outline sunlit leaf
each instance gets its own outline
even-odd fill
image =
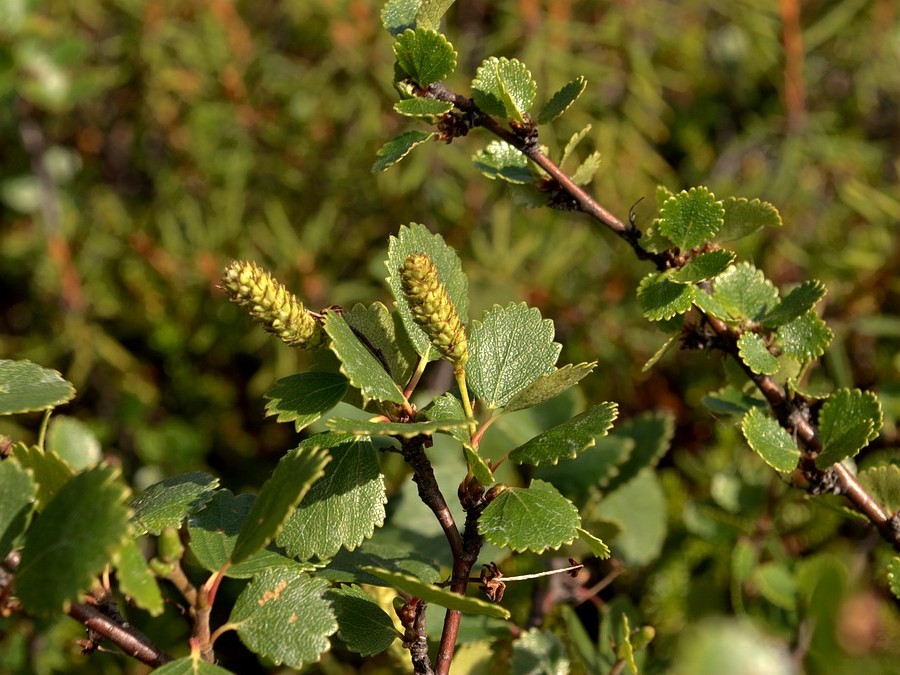
[[[794,289],[771,311],[761,320],[764,324],[774,327],[786,324],[806,314],[813,308],[824,295],[826,290],[824,284],[817,280],[809,280]]]
[[[753,408],[746,413],[742,421],[742,431],[751,448],[767,463],[780,472],[791,472],[797,467],[800,457],[800,452],[790,435],[776,420],[769,416],[761,408]]]
[[[535,479],[528,488],[510,487],[499,494],[484,510],[478,522],[479,533],[489,542],[517,551],[529,550],[539,554],[549,548],[558,548],[564,544],[571,543],[578,534],[577,529],[581,523],[577,508],[549,483]]]
[[[492,141],[488,146],[476,153],[473,157],[475,168],[488,178],[493,180],[498,178],[514,184],[528,184],[534,182],[537,177],[527,157],[518,150],[504,141]]]
[[[693,286],[672,282],[665,275],[658,273],[650,273],[640,281],[637,291],[638,303],[645,317],[653,321],[672,318],[673,316],[687,312],[691,307],[695,293]]]
[[[75,395],[75,388],[56,371],[44,368],[29,361],[0,360],[0,415],[14,414],[51,408],[71,400]]]
[[[409,77],[414,82],[423,88],[432,83],[442,81],[455,70],[457,54],[448,40],[441,34],[426,28],[406,29],[397,37],[393,50],[399,66]]]
[[[434,132],[427,132],[419,130],[411,130],[401,134],[383,145],[376,154],[377,158],[372,167],[372,173],[381,173],[404,158],[415,147],[429,140],[434,136]]]
[[[135,498],[130,505],[134,512],[132,520],[140,530],[156,535],[161,534],[164,529],[171,527],[178,528],[187,516],[201,509],[212,497],[219,483],[219,479],[208,474],[200,472],[191,472],[166,479],[148,487]]]
[[[774,285],[766,278],[762,272],[749,263],[741,262],[730,267],[715,279],[713,297],[714,301],[726,310],[731,319],[759,321],[778,303],[778,292]]]
[[[487,114],[513,119],[524,123],[524,117],[532,106],[536,94],[537,86],[526,66],[516,59],[490,57],[481,64],[471,85],[473,98],[480,109]]]
[[[561,115],[577,100],[584,90],[587,84],[587,80],[583,76],[579,76],[565,85],[554,94],[541,111],[537,118],[537,124],[547,124],[555,120]]]
[[[777,332],[778,341],[783,353],[803,361],[807,361],[817,358],[822,355],[834,337],[833,333],[823,321],[816,315],[813,310],[789,323],[779,326]]]
[[[598,362],[569,364],[543,375],[531,383],[508,402],[504,409],[509,412],[531,407],[556,397],[569,389],[594,370]]]
[[[776,208],[767,202],[762,202],[758,199],[748,200],[744,198],[732,198],[723,200],[724,212],[724,222],[716,237],[718,241],[725,242],[732,241],[742,238],[763,227],[782,227],[782,220]]]
[[[765,341],[759,334],[751,332],[745,332],[739,338],[737,342],[739,358],[755,373],[769,375],[778,371],[778,362],[776,358],[769,350]]]
[[[660,210],[656,227],[659,232],[671,240],[679,249],[687,250],[700,246],[713,238],[722,226],[725,211],[722,205],[708,189],[699,186],[677,194],[667,200]]]
[[[556,464],[560,459],[572,459],[581,451],[594,445],[597,439],[606,435],[617,415],[617,407],[615,403],[603,403],[537,436],[509,453],[509,459],[517,463],[537,466],[544,463]]]

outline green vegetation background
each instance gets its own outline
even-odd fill
[[[797,561],[826,555],[837,580],[820,616],[831,627],[812,649],[806,668],[879,667],[896,658],[900,624],[873,562],[882,554],[872,536],[787,488],[744,447],[735,428],[719,423],[702,407],[702,395],[724,383],[718,358],[682,352],[643,374],[640,367],[665,339],[635,308],[634,289],[647,268],[621,243],[572,213],[523,210],[497,185],[476,174],[468,159],[486,140],[477,133],[450,146],[419,148],[399,166],[377,177],[369,172],[377,148],[409,123],[393,113],[391,38],[380,28],[378,0],[231,1],[227,0],[6,0],[0,15],[0,358],[26,358],[61,371],[80,391],[67,412],[87,422],[138,488],[177,472],[210,466],[234,492],[256,488],[295,438],[290,427],[264,418],[264,393],[277,378],[296,371],[305,358],[260,332],[214,286],[231,258],[250,258],[268,267],[313,308],[387,299],[382,279],[387,237],[405,222],[423,222],[458,248],[473,287],[473,316],[495,302],[525,299],[555,321],[564,361],[599,360],[600,366],[583,388],[585,399],[620,401],[624,417],[661,407],[677,415],[675,444],[661,471],[668,498],[666,546],[617,583],[658,630],[658,655],[671,655],[680,629],[706,614],[746,614],[790,642],[801,611],[762,582],[733,590],[731,548],[744,537],[767,542],[763,557],[793,569]],[[786,227],[742,242],[740,251],[782,286],[816,276],[829,286],[824,312],[837,337],[809,386],[874,386],[886,406],[886,428],[871,461],[895,461],[900,403],[900,244],[900,8],[891,0],[802,2],[802,63],[786,54],[778,2],[474,0],[453,7],[445,28],[462,61],[449,85],[463,92],[482,57],[516,56],[530,66],[547,97],[566,81],[583,73],[590,84],[578,104],[541,140],[558,154],[571,134],[592,123],[582,154],[598,148],[604,162],[592,188],[603,204],[622,217],[633,203],[639,226],[650,224],[657,183],[673,189],[704,183],[720,196],[760,197],[780,209]],[[24,418],[0,432],[32,439],[39,419]],[[801,98],[791,98],[784,81],[795,65],[802,75]],[[40,667],[66,669],[64,654],[46,650]],[[0,641],[0,652],[15,653],[32,633]]]

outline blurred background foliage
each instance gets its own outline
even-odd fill
[[[900,672],[900,623],[882,571],[888,553],[870,528],[847,519],[835,503],[790,490],[747,449],[730,420],[716,420],[702,405],[703,395],[725,383],[717,356],[682,352],[643,374],[640,367],[665,339],[635,308],[634,288],[649,268],[633,259],[627,247],[578,215],[516,207],[502,185],[487,181],[472,168],[469,157],[490,139],[478,132],[447,147],[419,148],[399,166],[375,177],[369,172],[378,147],[410,124],[393,113],[391,40],[379,24],[379,0],[4,0],[0,13],[0,358],[26,358],[61,371],[80,391],[67,412],[87,423],[138,488],[179,471],[210,467],[235,492],[258,486],[281,454],[297,442],[290,427],[264,418],[264,393],[278,377],[297,371],[305,358],[258,331],[214,286],[231,258],[250,258],[268,267],[313,308],[387,299],[383,280],[387,237],[405,222],[423,222],[458,248],[473,289],[473,316],[496,302],[525,299],[555,321],[565,363],[597,359],[601,366],[582,388],[586,401],[618,400],[625,418],[660,408],[676,415],[674,444],[658,472],[666,499],[628,524],[640,534],[644,518],[662,524],[665,543],[643,558],[616,550],[625,568],[597,567],[595,580],[612,571],[619,578],[579,614],[590,632],[613,605],[656,627],[652,661],[696,673],[697,659],[729,639],[737,646],[776,640],[793,665],[811,673]],[[541,139],[557,157],[570,134],[593,125],[580,154],[599,149],[604,162],[592,188],[602,204],[623,218],[634,203],[639,227],[654,217],[654,188],[705,184],[720,196],[760,197],[779,208],[786,227],[740,242],[740,252],[782,286],[817,277],[829,287],[824,312],[837,337],[822,365],[810,373],[809,387],[875,387],[886,406],[886,430],[861,462],[896,463],[900,388],[900,245],[900,7],[892,0],[814,0],[777,2],[470,0],[452,7],[444,29],[460,54],[460,68],[447,84],[464,93],[482,57],[520,57],[535,73],[543,99],[578,74],[589,79],[586,94]],[[0,664],[43,672],[75,672],[58,639],[79,634],[70,623],[32,626],[0,641]],[[33,439],[39,420],[27,417],[0,432]],[[137,668],[110,658],[99,663],[111,673]],[[178,635],[183,626],[157,626],[155,636]],[[329,672],[346,672],[333,654]]]

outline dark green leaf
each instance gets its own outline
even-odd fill
[[[286,519],[314,483],[323,475],[325,467],[331,459],[327,452],[309,444],[299,446],[284,456],[279,462],[272,475],[263,485],[241,528],[231,556],[232,563],[239,563],[264,548],[277,534],[282,528]]]
[[[739,337],[737,344],[740,358],[754,373],[768,375],[777,372],[779,366],[776,358],[769,350],[765,340],[758,333],[746,332]]]
[[[644,469],[655,467],[668,450],[675,431],[675,422],[672,414],[667,412],[658,412],[654,413],[644,413],[621,422],[613,432],[610,437],[629,439],[635,442],[625,461],[618,466],[618,473],[610,478],[610,482],[603,491],[608,494],[635,477]]]
[[[662,273],[650,273],[641,280],[637,291],[638,303],[645,317],[653,321],[664,319],[669,319],[678,314],[682,314],[688,311],[692,304],[695,293],[693,286],[672,282]]]
[[[650,563],[659,556],[666,536],[667,527],[666,514],[666,499],[656,474],[651,469],[644,469],[628,482],[619,485],[612,491],[606,491],[596,510],[598,517],[621,524],[623,530],[610,543],[611,549],[631,565],[642,565]]]
[[[668,274],[668,279],[676,283],[691,284],[710,279],[720,274],[731,265],[735,257],[734,252],[719,249],[702,253],[690,259],[684,267],[673,271]]]
[[[377,158],[372,168],[372,173],[381,173],[404,158],[415,147],[431,139],[435,133],[416,130],[411,130],[401,134],[383,145],[376,154]]]
[[[776,208],[767,202],[762,202],[758,199],[732,198],[724,199],[724,223],[717,235],[716,240],[723,242],[732,241],[742,238],[763,227],[782,227],[782,220]]]
[[[900,466],[893,464],[870,467],[858,474],[858,481],[874,500],[880,504],[885,511],[891,514],[897,513],[900,509]]]
[[[569,389],[590,373],[596,368],[597,362],[590,363],[568,364],[541,376],[512,398],[503,409],[507,412],[511,412],[531,407],[556,397]]]
[[[539,554],[548,548],[555,549],[572,542],[578,533],[577,529],[581,523],[577,508],[549,483],[535,479],[528,488],[511,487],[500,493],[484,510],[478,522],[478,531],[488,541],[496,545],[518,551],[529,550]]]
[[[765,402],[734,387],[729,386],[704,396],[703,403],[708,409],[714,413],[742,416],[753,407],[765,407]]]
[[[308,372],[288,376],[281,379],[275,385],[265,396],[269,401],[266,406],[266,415],[276,415],[277,422],[294,422],[298,432],[321,417],[323,413],[335,406],[343,397],[347,390],[348,382],[346,377],[338,373],[318,372]]]
[[[784,473],[791,472],[797,467],[800,457],[800,452],[790,435],[776,420],[770,417],[761,408],[753,408],[746,413],[742,420],[742,430],[745,437],[751,447],[764,461],[777,470]]]
[[[214,664],[203,661],[198,649],[189,656],[171,661],[153,671],[154,675],[233,675],[233,673]]]
[[[807,361],[817,358],[822,355],[833,339],[833,333],[815,313],[813,310],[790,322],[779,327],[777,331],[778,340],[783,353],[803,361]]]
[[[468,446],[464,446],[464,453],[466,458],[467,468],[484,487],[492,486],[495,481],[492,471],[483,458],[474,450]]]
[[[534,182],[538,178],[527,157],[518,150],[504,141],[492,141],[488,146],[476,153],[473,157],[474,167],[491,180],[498,178],[514,184],[528,184]]]
[[[37,488],[28,473],[13,458],[0,462],[0,560],[4,559],[18,537],[24,532],[33,511]]]
[[[617,404],[608,402],[593,407],[589,410],[537,436],[509,453],[509,459],[520,464],[530,464],[535,466],[546,463],[556,464],[560,459],[571,459],[585,449],[593,446],[598,438],[606,435],[617,415]]]
[[[128,533],[127,489],[116,470],[107,466],[98,466],[78,474],[62,487],[27,531],[20,564],[16,574],[16,593],[24,608],[30,613],[41,616],[58,614],[82,592],[90,587],[95,576],[101,572],[124,541]]]
[[[553,341],[554,331],[553,322],[542,318],[539,311],[520,303],[501,307],[497,305],[486,313],[481,321],[473,321],[469,339],[469,359],[466,370],[469,387],[483,405],[490,409],[503,407],[539,377],[551,372],[561,351],[561,345]]]
[[[722,205],[709,190],[702,186],[678,193],[667,200],[660,210],[656,227],[660,233],[667,237],[681,250],[689,250],[707,243],[722,227],[725,210]]]
[[[402,637],[394,627],[391,617],[380,607],[376,601],[357,585],[340,587],[327,592],[326,596],[332,603],[339,626],[338,634],[349,650],[366,657],[374,656],[386,650],[398,637]]]
[[[537,120],[537,124],[547,124],[555,120],[561,115],[575,102],[585,89],[587,82],[583,76],[579,76],[565,85],[553,95],[538,115]]]
[[[14,414],[51,408],[71,400],[75,395],[75,388],[56,371],[44,368],[29,361],[0,360],[0,415]]]
[[[749,263],[743,262],[730,267],[715,279],[713,299],[726,310],[732,319],[759,321],[778,303],[778,292],[774,285],[766,278],[762,272]]]
[[[451,102],[419,97],[415,98],[402,100],[394,104],[395,111],[405,116],[414,117],[429,117],[441,115],[450,111],[454,107]]]
[[[817,460],[817,466],[826,467],[853,456],[868,443],[878,437],[883,421],[883,414],[880,402],[872,392],[856,390],[840,389],[829,396],[822,407],[818,418],[820,438],[823,448]]]
[[[363,335],[368,343],[368,348],[387,364],[387,369],[396,383],[402,386],[409,381],[419,358],[402,324],[402,320],[398,312],[391,312],[383,303],[377,302],[367,307],[360,304],[355,305],[350,312],[344,313],[344,318],[357,334]]]
[[[432,435],[437,432],[446,431],[451,432],[468,427],[468,422],[464,419],[414,422],[406,423],[358,420],[343,418],[333,418],[328,421],[327,425],[330,431],[357,436],[399,436],[407,438],[419,435]]]
[[[125,595],[137,606],[147,611],[153,617],[161,615],[164,609],[164,603],[159,586],[154,575],[150,570],[146,561],[140,551],[135,540],[129,539],[123,545],[119,552],[116,567],[120,591]]]
[[[527,67],[516,59],[491,57],[482,62],[471,85],[472,93],[475,102],[482,111],[489,115],[499,116],[524,122],[524,117],[533,104],[537,87]]]
[[[603,489],[619,475],[621,466],[625,466],[629,457],[635,448],[635,442],[630,438],[618,437],[615,433],[597,441],[595,446],[580,454],[575,459],[555,466],[547,465],[537,468],[535,476],[552,483],[564,494],[574,501],[580,501],[593,490],[597,488]]]
[[[53,418],[49,426],[46,447],[57,454],[63,460],[76,472],[99,463],[102,459],[102,451],[99,441],[87,425],[75,418],[60,415]]]
[[[20,444],[14,449],[13,456],[23,468],[31,470],[37,487],[37,510],[42,511],[44,507],[55,495],[61,487],[67,483],[74,473],[70,467],[55,453],[42,451],[36,447],[30,447]]]
[[[500,619],[508,619],[510,615],[505,608],[476,598],[463,596],[438,587],[432,584],[427,584],[416,578],[411,576],[373,567],[365,566],[363,570],[382,579],[389,585],[412,596],[443,607],[456,610],[463,613],[484,615]]]
[[[769,326],[776,327],[789,323],[808,313],[825,294],[826,290],[824,284],[817,280],[809,280],[794,289],[771,311],[762,319],[763,323]]]
[[[330,347],[341,363],[341,371],[349,380],[352,386],[360,390],[364,401],[372,400],[402,404],[407,403],[403,393],[379,360],[359,339],[342,315],[336,312],[328,311],[325,317],[324,328],[331,339]]]
[[[436,583],[442,578],[439,564],[416,546],[404,543],[379,544],[373,538],[354,551],[343,549],[322,569],[317,572],[320,576],[339,583],[357,583],[372,586],[391,586],[385,580],[363,570],[373,567],[412,575],[424,583]]]
[[[534,628],[521,634],[519,638],[513,642],[510,672],[520,675],[544,675],[568,673],[570,669],[570,662],[567,656],[566,649],[561,639],[551,632]]]
[[[447,39],[436,31],[423,28],[407,29],[397,37],[393,50],[399,66],[413,82],[424,88],[433,83],[443,80],[455,70],[457,54]]]
[[[238,598],[231,614],[229,623],[234,625],[243,643],[254,652],[279,665],[283,664],[293,668],[300,668],[303,664],[317,661],[322,653],[329,649],[329,636],[336,632],[338,625],[330,604],[324,597],[329,583],[291,568],[276,568],[263,571],[250,582]]]
[[[465,413],[460,399],[452,394],[448,393],[435,399],[432,404],[425,412],[428,419],[437,422],[452,421],[465,419]],[[448,429],[449,434],[461,443],[465,443],[469,441],[469,432],[468,425],[462,427],[454,426]]]
[[[307,560],[314,556],[323,559],[333,557],[342,546],[351,549],[373,534],[374,528],[383,524],[385,516],[385,488],[374,446],[366,439],[350,439],[340,434],[320,434],[304,441],[300,447],[313,444],[328,448],[333,460],[325,469],[325,475],[317,481],[286,522],[276,541],[287,550],[288,554],[301,560]]]
[[[219,479],[201,472],[192,472],[169,478],[148,487],[134,499],[130,505],[134,512],[132,519],[140,531],[158,535],[168,527],[178,528],[187,516],[201,509],[212,497],[219,483]]]

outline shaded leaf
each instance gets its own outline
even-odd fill
[[[537,309],[528,307],[523,303],[515,303],[502,307],[496,305],[486,313],[481,321],[473,321],[469,339],[469,360],[465,369],[469,386],[478,399],[489,409],[503,407],[535,380],[552,370],[561,350],[561,345],[553,341],[555,329],[552,321],[543,318]]]
[[[372,586],[391,586],[389,582],[364,570],[372,567],[413,576],[424,583],[438,583],[442,578],[439,564],[414,545],[405,543],[378,544],[374,539],[369,539],[358,549],[351,551],[342,549],[317,575],[339,583],[357,583]]]
[[[594,445],[597,439],[606,435],[618,413],[616,404],[607,402],[593,407],[587,411],[537,436],[509,453],[509,459],[520,464],[530,464],[535,466],[545,463],[555,464],[561,459],[571,459],[583,450]]]
[[[641,372],[647,372],[652,368],[674,347],[678,345],[678,340],[681,335],[681,332],[670,335],[667,339],[657,350],[644,364],[642,367]]]
[[[760,565],[754,570],[751,581],[763,597],[776,606],[788,611],[795,611],[797,604],[797,592],[796,583],[793,576],[786,566],[780,562],[768,562]]]
[[[693,286],[672,282],[662,273],[650,273],[640,281],[637,291],[638,302],[644,316],[650,320],[655,321],[669,319],[678,314],[683,314],[690,309],[695,294]]]
[[[826,290],[824,284],[817,280],[808,280],[792,290],[785,298],[762,319],[763,324],[774,327],[789,323],[809,312],[825,294]]]
[[[400,114],[411,117],[430,117],[444,114],[452,110],[453,106],[451,102],[417,96],[414,98],[401,100],[394,104],[394,110]]]
[[[553,121],[563,114],[580,96],[586,87],[587,81],[582,75],[569,82],[556,92],[542,109],[537,118],[537,124],[547,124]]]
[[[424,411],[427,418],[436,422],[453,421],[465,419],[465,414],[461,400],[449,392],[433,400],[431,407]],[[462,443],[469,441],[469,431],[467,423],[464,427],[452,426],[448,429],[449,435]]]
[[[37,488],[37,502],[36,507],[39,513],[58,491],[74,474],[73,470],[55,453],[42,451],[37,447],[18,444],[13,451],[13,457],[22,467],[31,471]]]
[[[652,470],[646,469],[641,471],[629,481],[623,484],[618,484],[614,490],[606,492],[596,509],[597,515],[601,518],[619,523],[623,531],[608,543],[617,556],[624,558],[629,564],[638,565],[648,564],[657,558],[661,551],[667,532],[666,509],[666,499],[658,479]]]
[[[471,85],[472,95],[479,108],[488,115],[500,116],[524,122],[524,117],[533,104],[537,87],[527,67],[516,59],[491,57],[482,62],[476,72],[476,76]]]
[[[733,252],[719,249],[702,253],[690,259],[685,266],[667,273],[668,279],[676,283],[691,284],[710,279],[720,274],[730,266],[736,256]]]
[[[464,419],[414,422],[407,423],[358,420],[343,418],[333,418],[328,421],[327,425],[330,431],[358,436],[398,436],[409,438],[419,435],[432,435],[440,431],[454,432],[468,426],[468,422]]]
[[[707,188],[697,187],[677,194],[666,200],[661,207],[656,226],[659,232],[668,238],[681,250],[689,250],[700,246],[710,240],[722,227],[725,210],[723,206]]]
[[[463,450],[466,460],[467,468],[484,487],[488,487],[494,484],[495,480],[491,469],[486,462],[475,450],[468,446],[464,446]]]
[[[574,501],[579,502],[595,488],[603,489],[619,475],[622,466],[626,465],[628,459],[635,448],[635,441],[630,438],[619,437],[614,434],[598,440],[595,446],[580,454],[575,459],[556,465],[544,465],[536,469],[535,476],[552,483],[564,494]]]
[[[762,272],[749,263],[741,262],[730,267],[715,279],[712,298],[729,313],[729,318],[759,321],[778,303],[778,292],[774,285],[766,278]]]
[[[348,387],[348,379],[339,373],[317,372],[308,372],[292,375],[279,379],[276,384],[264,397],[269,400],[266,406],[266,415],[277,415],[276,422],[295,422],[295,430],[299,431],[320,418],[322,414],[334,407],[344,396]]]
[[[402,637],[394,627],[391,617],[380,607],[376,601],[357,585],[342,587],[328,591],[326,596],[331,602],[338,621],[338,634],[349,650],[364,656],[373,656],[386,650],[398,637]]]
[[[577,527],[578,536],[583,542],[587,544],[594,556],[601,559],[606,559],[610,557],[611,553],[609,547],[600,539],[581,527]]]
[[[86,424],[75,418],[60,415],[52,418],[49,426],[46,444],[46,448],[54,452],[70,466],[75,472],[100,463],[102,459],[102,452],[99,440]]]
[[[148,487],[133,500],[130,505],[134,512],[132,520],[142,532],[148,532],[154,535],[158,535],[168,527],[178,528],[187,516],[201,509],[212,497],[219,483],[219,479],[208,474],[200,472],[191,472],[168,478]]]
[[[629,439],[635,442],[626,459],[619,465],[617,474],[611,478],[604,492],[608,494],[635,477],[646,468],[654,468],[668,450],[675,432],[675,420],[670,412],[650,412],[641,414],[621,422],[613,432],[610,437]]]
[[[350,312],[344,313],[344,318],[355,332],[364,336],[368,344],[368,348],[387,364],[387,368],[395,382],[402,386],[409,380],[418,361],[418,354],[410,341],[402,324],[402,320],[398,312],[391,312],[383,303],[377,302],[367,307],[361,304],[355,305]]]
[[[441,34],[426,28],[406,29],[398,36],[393,48],[397,63],[413,82],[424,88],[433,83],[443,80],[455,70],[457,55],[449,41]]]
[[[767,463],[778,471],[786,473],[791,472],[797,467],[800,457],[800,452],[790,435],[776,420],[768,416],[761,408],[753,408],[746,413],[742,420],[742,431],[751,448]]]
[[[512,655],[510,663],[510,672],[520,675],[544,675],[568,673],[570,669],[570,663],[565,646],[560,638],[548,631],[533,628],[521,634],[512,644]]]
[[[734,387],[728,386],[704,396],[703,403],[709,410],[715,413],[734,415],[743,415],[753,407],[766,407],[766,403],[760,399],[744,392]]]
[[[59,372],[45,368],[26,360],[17,361],[0,359],[0,415],[14,414],[52,408],[70,400],[75,396],[75,390],[72,384],[64,379]]]
[[[778,340],[783,353],[803,361],[807,361],[817,358],[822,355],[833,339],[833,333],[813,310],[806,314],[778,328],[777,333]]]
[[[477,152],[473,157],[474,166],[486,177],[493,180],[498,178],[514,184],[528,184],[535,181],[537,177],[527,157],[518,150],[504,141],[493,141],[483,149]]]
[[[434,132],[428,132],[417,130],[412,130],[403,133],[384,144],[376,153],[377,158],[371,169],[372,173],[381,173],[404,158],[415,147],[429,140],[434,136]]]
[[[154,670],[154,675],[233,675],[232,672],[225,669],[214,664],[203,661],[198,649],[190,656],[173,660]]]
[[[723,225],[716,236],[717,240],[723,242],[732,241],[742,238],[763,227],[782,227],[782,220],[776,208],[767,202],[762,202],[758,199],[748,200],[744,198],[732,198],[723,200],[724,212]]]
[[[589,362],[591,363],[568,364],[543,375],[529,384],[528,386],[513,397],[504,408],[507,413],[531,407],[556,397],[569,389],[594,370],[598,362]]]
[[[600,166],[601,162],[601,153],[598,151],[594,151],[585,159],[571,175],[572,181],[577,185],[582,186],[590,183]]]
[[[892,514],[900,511],[900,466],[892,464],[868,468],[858,474],[858,481],[865,489],[886,512]]]
[[[15,460],[9,459],[0,463],[0,560],[4,559],[18,537],[25,531],[33,511],[37,488],[28,472]]]
[[[125,541],[118,553],[118,559],[116,563],[117,577],[120,591],[125,595],[137,606],[147,611],[154,617],[162,614],[164,607],[162,595],[156,579],[139,549],[135,540],[131,539]]]
[[[759,334],[751,332],[745,332],[739,337],[737,342],[739,357],[754,373],[768,375],[777,372],[779,365],[777,359],[768,349],[766,342]]]

